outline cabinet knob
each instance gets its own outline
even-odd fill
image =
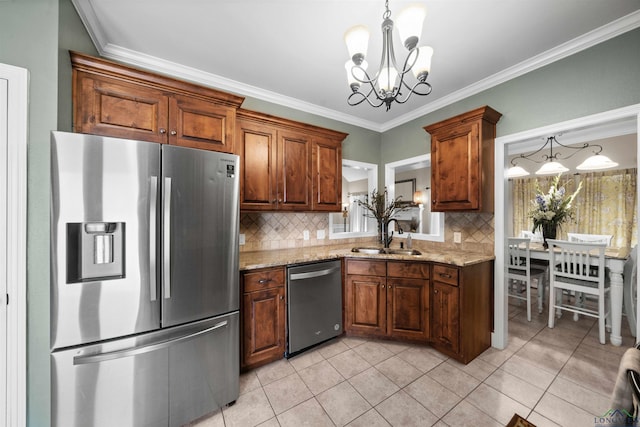
[[[170,133],[170,135],[174,136],[177,135],[177,131],[173,130],[171,130]]]
[[[436,289],[434,289],[434,294],[437,294],[438,292],[438,290]]]
[[[160,134],[166,134],[166,129],[162,128],[159,129]]]
[[[385,285],[381,285],[381,288],[384,289],[385,287]]]
[[[279,298],[281,300],[285,299],[283,298],[285,297],[281,295]]]
[[[392,285],[388,285],[387,287],[388,289],[392,289]]]

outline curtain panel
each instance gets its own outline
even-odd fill
[[[637,214],[636,203],[637,168],[608,171],[593,172],[562,176],[560,182],[568,194],[573,193],[581,181],[583,186],[573,203],[575,215],[574,220],[564,224],[558,230],[558,239],[567,239],[567,232],[613,235],[612,246],[630,248],[637,244]],[[536,180],[543,192],[547,192],[554,176],[545,177],[512,179],[513,225],[514,234],[519,235],[522,230],[531,231],[534,225],[528,215],[533,207],[532,202],[536,196],[535,185]]]

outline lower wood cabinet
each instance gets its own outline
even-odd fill
[[[241,310],[242,316],[241,365],[242,369],[253,368],[280,359],[284,356],[286,343],[285,328],[286,322],[285,267],[279,267],[248,271],[241,274],[242,303]]]
[[[427,341],[429,336],[429,263],[371,260],[355,260],[347,259],[346,264],[347,275],[345,305],[345,328],[347,333],[355,335],[388,337],[401,339]]]
[[[431,300],[431,341],[434,348],[447,355],[463,363],[468,363],[491,346],[491,338],[493,310],[493,262],[489,261],[462,267],[438,264],[433,264]]]
[[[468,363],[491,346],[493,281],[493,260],[462,267],[428,262],[397,261],[373,259],[346,259],[345,314],[345,330],[348,335],[375,337],[381,337],[429,343],[437,350],[463,363]]]

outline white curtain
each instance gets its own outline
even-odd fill
[[[358,201],[365,203],[367,202],[367,193],[349,193],[349,232],[368,232],[368,223],[367,210],[359,205]]]

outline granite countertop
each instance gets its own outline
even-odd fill
[[[289,265],[344,258],[358,258],[396,260],[424,261],[441,263],[458,266],[466,266],[495,259],[494,255],[489,255],[451,250],[420,250],[422,255],[372,254],[368,254],[351,252],[352,245],[344,246],[317,246],[301,248],[270,250],[240,253],[240,270],[251,270],[261,268]]]

